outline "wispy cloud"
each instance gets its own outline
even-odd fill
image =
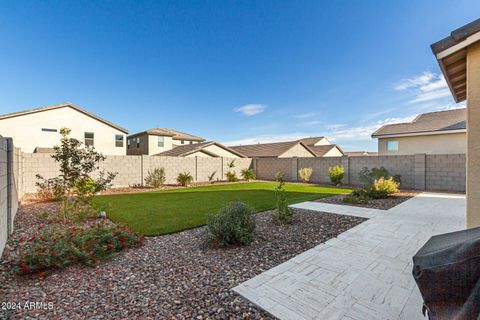
[[[420,75],[402,80],[394,86],[394,89],[398,91],[409,91],[413,96],[409,103],[416,103],[425,102],[442,99],[450,96],[450,92],[447,84],[443,74],[439,74],[427,71]]]
[[[300,122],[300,126],[303,126],[308,127],[321,125],[323,122],[319,120],[313,120],[309,121],[305,121],[301,123]]]
[[[339,141],[365,141],[371,139],[371,134],[383,125],[397,123],[412,121],[417,115],[411,115],[413,116],[401,117],[394,117],[388,118],[361,126],[349,126],[342,124],[336,124],[328,126],[323,130],[316,132],[296,132],[288,134],[281,134],[263,135],[241,139],[224,142],[227,145],[241,145],[261,143],[265,143],[287,141],[296,140],[307,137],[316,136],[326,136],[332,141],[338,142]]]
[[[233,109],[234,112],[238,112],[241,113],[246,116],[252,116],[263,112],[266,110],[267,106],[262,104],[249,104],[236,108]]]
[[[303,113],[294,115],[295,118],[300,119],[307,119],[313,117],[317,115],[317,113],[313,112],[306,112],[308,113]]]

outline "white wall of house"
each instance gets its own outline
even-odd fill
[[[379,155],[398,155],[425,154],[465,154],[467,142],[466,137],[466,133],[451,133],[449,134],[436,134],[432,135],[410,136],[399,137],[379,138],[378,141],[378,151]],[[398,142],[398,150],[388,150],[387,145],[389,141],[394,142]]]
[[[190,144],[195,144],[199,142],[197,141],[187,140],[173,139],[172,142],[173,146],[178,146]],[[183,144],[182,142],[183,140]]]
[[[77,139],[82,142],[85,142],[85,132],[94,133],[94,148],[105,155],[126,155],[126,134],[115,128],[70,107],[63,107],[61,108],[27,114],[0,120],[0,135],[13,138],[15,146],[20,148],[25,152],[32,153],[36,147],[51,148],[60,143],[60,128],[65,127],[71,129],[71,137]],[[122,135],[123,146],[119,147],[116,146],[116,135]]]
[[[297,144],[297,145],[286,151],[286,152],[279,156],[279,158],[298,157],[314,157],[314,155],[302,145],[301,144]]]
[[[170,150],[173,148],[173,141],[171,136],[165,136],[149,135],[148,138],[148,144],[149,146],[148,151],[148,155],[155,155],[162,152]],[[163,145],[162,147],[162,143],[160,143],[163,138]]]

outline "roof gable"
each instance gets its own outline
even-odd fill
[[[70,108],[88,116],[96,120],[116,129],[125,133],[128,134],[127,130],[108,121],[87,111],[72,103],[64,103],[62,104],[52,105],[38,108],[21,111],[2,115],[0,115],[0,120],[16,117],[37,113],[42,112],[63,108]]]
[[[225,150],[242,158],[246,157],[245,155],[237,151],[223,145],[217,142],[210,141],[208,142],[199,143],[193,144],[183,145],[175,147],[173,149],[156,154],[158,156],[174,156],[181,157],[186,156],[193,153],[201,151],[214,157],[219,157],[218,155],[212,152],[204,149],[209,146],[214,145]]]

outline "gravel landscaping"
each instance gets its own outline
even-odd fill
[[[23,207],[16,218],[16,230],[9,241],[0,270],[3,301],[20,303],[31,302],[53,303],[53,310],[22,310],[10,311],[10,318],[61,319],[81,318],[98,319],[114,318],[121,319],[171,318],[190,319],[213,319],[238,318],[271,319],[270,315],[260,310],[230,290],[234,286],[301,253],[331,238],[364,221],[362,218],[300,210],[296,210],[293,223],[284,227],[275,225],[267,212],[256,214],[257,230],[254,242],[248,247],[217,248],[206,246],[204,239],[204,227],[165,236],[146,238],[143,247],[124,252],[94,268],[74,266],[53,273],[45,278],[16,276],[9,273],[8,261],[15,251],[15,239],[32,234],[45,220],[39,217],[45,210],[54,208],[56,204],[37,204]],[[4,310],[2,316],[8,317]]]
[[[384,210],[388,210],[417,195],[419,192],[409,191],[401,191],[394,195],[387,198],[381,199],[372,199],[365,203],[360,204],[354,203],[349,203],[342,201],[346,195],[338,195],[326,198],[315,200],[316,202],[320,202],[334,204],[346,205],[362,207]]]

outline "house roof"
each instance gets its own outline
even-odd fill
[[[305,145],[310,146],[314,145],[316,143],[325,138],[324,136],[319,136],[317,137],[312,137],[300,139],[299,141],[303,142]]]
[[[11,113],[0,115],[0,120],[31,114],[41,112],[68,107],[69,107],[82,113],[103,123],[127,134],[129,134],[127,130],[104,119],[87,111],[72,103],[68,102],[66,103],[53,105],[32,109]]]
[[[480,40],[480,19],[478,19],[466,25],[451,32],[449,36],[431,45],[432,51],[436,57],[454,98],[456,102],[460,102],[466,100],[466,63],[467,47]]]
[[[316,146],[312,145],[308,147],[314,152],[317,157],[322,157],[330,151],[335,148],[337,148],[342,154],[343,152],[340,147],[334,144],[329,144],[331,145],[324,145]]]
[[[459,130],[466,130],[466,108],[451,110],[419,114],[412,122],[386,125],[380,128],[372,134],[372,137],[391,136],[409,134],[443,133],[448,133],[448,131]]]
[[[212,152],[205,149],[207,146],[215,145],[242,158],[246,157],[245,155],[237,151],[223,145],[217,142],[211,141],[207,142],[177,146],[170,150],[160,153],[155,155],[160,156],[172,156],[181,157],[186,156],[199,151],[210,155],[213,157],[218,157],[218,155]]]
[[[55,151],[55,149],[53,148],[41,147],[37,147],[35,148],[33,153],[54,153]]]
[[[300,141],[289,141],[287,142],[268,143],[262,144],[245,145],[230,147],[233,149],[249,157],[276,157],[280,156],[295,146],[300,144],[304,147],[311,153],[315,156],[315,152],[307,145]]]
[[[206,140],[200,137],[183,132],[177,130],[166,128],[153,128],[148,130],[130,135],[128,138],[132,138],[145,135],[151,135],[170,136],[175,140],[189,140],[202,142]]]

